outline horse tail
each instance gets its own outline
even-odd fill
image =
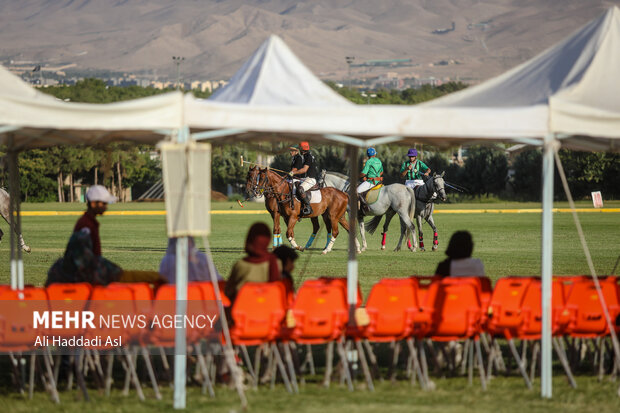
[[[415,194],[414,190],[410,187],[406,186],[408,187],[406,187],[409,193],[410,193],[411,201],[409,208],[409,217],[412,223],[414,222],[415,217],[416,201]]]
[[[409,217],[413,228],[415,228],[415,222],[416,202],[415,193],[414,189],[408,186],[406,186],[407,189],[410,194],[411,200],[411,202],[409,208]],[[416,236],[415,231],[412,234],[411,231],[408,227],[406,231],[407,238]]]
[[[383,217],[383,215],[378,215],[380,216],[374,216],[369,222],[365,223],[365,230],[371,234],[375,234],[374,233],[378,227]]]

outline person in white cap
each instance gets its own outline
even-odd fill
[[[101,243],[99,235],[99,223],[96,219],[96,215],[102,215],[107,209],[107,205],[116,202],[116,197],[112,196],[104,186],[98,185],[94,185],[89,188],[86,194],[87,209],[77,222],[74,228],[74,232],[87,228],[90,233],[90,236],[92,241],[93,251],[96,256],[101,256]]]

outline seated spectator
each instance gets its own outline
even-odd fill
[[[47,286],[53,283],[71,283],[86,282],[96,285],[106,285],[110,283],[120,281],[123,271],[119,266],[95,253],[93,249],[92,235],[88,228],[84,228],[73,233],[70,238],[63,257],[59,258],[52,266],[48,272],[48,277],[45,284]]]
[[[249,229],[245,244],[245,249],[247,256],[242,259],[237,261],[233,266],[225,287],[225,295],[233,302],[242,285],[247,282],[267,282],[282,280],[280,262],[276,256],[268,251],[272,235],[271,231],[267,225],[263,223],[255,223]]]
[[[444,276],[485,276],[484,266],[480,259],[471,258],[473,250],[473,242],[471,234],[467,231],[457,231],[452,236],[446,251],[447,259],[439,263],[435,272],[436,275]]]
[[[283,280],[287,285],[287,290],[291,292],[295,292],[294,283],[292,273],[295,267],[295,262],[298,257],[298,253],[292,248],[287,246],[281,245],[273,250],[273,254],[275,254],[280,260],[282,264],[282,276]]]
[[[209,262],[210,258],[203,252],[196,248],[194,238],[188,236],[188,281],[209,281],[212,279],[209,267]],[[176,281],[176,252],[177,238],[169,238],[166,252],[160,264],[159,273],[170,283],[174,284]],[[215,279],[222,280],[221,276],[213,264],[215,271]]]

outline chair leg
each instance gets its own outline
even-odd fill
[[[374,386],[372,378],[370,371],[361,342],[358,339],[355,343],[359,355],[360,361],[362,368],[369,390],[374,392]]]
[[[161,400],[162,398],[157,381],[155,375],[154,370],[150,358],[150,356],[145,346],[141,346],[141,350],[142,356],[146,365],[147,370],[151,384],[155,394],[156,400]]]
[[[297,395],[299,392],[298,384],[292,357],[291,351],[288,343],[282,343],[284,350],[284,354],[289,373],[289,378],[292,384],[292,388]]]
[[[413,338],[409,337],[406,341],[409,351],[412,357],[413,367],[413,373],[411,378],[411,382],[413,385],[416,375],[417,375],[420,385],[422,389],[427,389],[428,386],[421,368],[420,366],[419,359],[414,343]]]
[[[602,381],[604,376],[605,370],[604,362],[605,358],[605,337],[600,337],[598,343],[598,381]]]
[[[474,352],[470,345],[470,339],[466,339],[464,346],[467,351],[467,357],[463,357],[464,362],[464,366],[466,366],[467,373],[468,377],[468,385],[472,386],[473,382]]]
[[[426,353],[423,340],[418,340],[417,342],[419,359],[426,389],[430,389],[434,385],[430,379],[429,376]]]
[[[461,361],[461,374],[465,374],[467,370],[468,362],[469,364],[469,370],[468,374],[470,383],[468,384],[472,385],[473,365],[473,351],[470,339],[467,339],[463,345],[463,355]],[[454,341],[454,347],[457,352],[458,350],[458,343]],[[459,364],[455,361],[455,367]]]
[[[333,370],[334,343],[333,341],[327,344],[326,353],[326,368],[325,375],[323,383],[324,387],[329,387]]]
[[[535,341],[532,347],[532,357],[530,367],[530,382],[533,382],[534,379],[536,374],[536,370],[538,366],[538,357],[540,350],[540,343],[539,341]]]
[[[173,387],[173,382],[172,371],[171,371],[167,356],[163,347],[161,346],[158,347],[166,379],[171,387]]]
[[[81,349],[77,349],[76,354],[74,361],[74,369],[78,386],[81,391],[85,401],[90,401],[90,399],[86,387],[82,370],[82,367],[84,359],[84,353],[82,353]]]
[[[557,337],[553,337],[552,342],[558,356],[562,364],[571,386],[576,389],[577,385],[571,371],[567,357],[567,356],[561,342],[559,341]]]
[[[59,396],[57,390],[56,383],[54,379],[54,374],[48,357],[45,354],[43,357],[46,370],[47,374],[49,378],[49,386],[51,397],[54,403],[60,403]]]
[[[111,388],[113,381],[112,376],[114,360],[114,355],[111,351],[107,356],[106,372],[105,377],[105,396],[109,397],[111,392]]]
[[[487,363],[487,369],[486,378],[487,382],[491,380],[492,376],[493,369],[495,356],[496,352],[495,343],[495,338],[491,338],[491,342],[489,348],[489,353]]]
[[[286,370],[278,349],[276,344],[272,342],[271,346],[271,350],[274,354],[275,360],[279,371],[283,379],[286,389],[289,393],[293,393],[293,388],[292,390],[291,384],[287,376]]]
[[[532,389],[532,385],[526,372],[526,367],[518,353],[516,347],[512,338],[509,338],[508,342],[510,349],[517,363],[517,366],[523,378],[528,389],[530,390]]]
[[[254,368],[256,375],[256,380],[253,380],[253,387],[257,389],[259,382],[263,382],[263,378],[261,376],[261,364],[264,352],[264,348],[265,344],[260,344],[256,349],[254,356]],[[268,374],[264,375],[268,377]]]
[[[198,365],[200,369],[203,378],[202,389],[203,395],[208,391],[211,398],[215,397],[214,389],[212,385],[207,367],[204,356],[202,353],[201,348],[199,343],[195,343],[194,346],[197,355]],[[155,389],[158,383],[154,382]],[[155,392],[159,395],[159,389]],[[146,355],[148,358],[148,353]]]
[[[343,367],[344,373],[344,377],[347,383],[349,390],[354,391],[351,378],[350,371],[347,359],[345,350],[341,340],[336,342],[337,351],[339,352],[339,356]]]
[[[310,344],[306,344],[306,356],[309,363],[310,373],[312,375],[316,375],[316,371],[312,350],[312,348]]]
[[[124,354],[128,369],[128,372],[130,376],[130,381],[132,381],[136,390],[138,397],[143,402],[145,399],[141,386],[140,382],[138,378],[133,357],[127,348],[123,348],[122,350]]]
[[[244,345],[240,345],[239,347],[241,350],[242,356],[246,365],[246,367],[249,373],[252,378],[253,382],[257,384],[258,380],[253,368],[247,349],[248,348]]]
[[[394,342],[393,353],[392,362],[389,369],[388,376],[391,381],[395,381],[396,380],[397,368],[398,361],[400,353],[400,346],[401,348],[400,342]]]
[[[479,373],[483,392],[484,391],[486,391],[486,384],[484,368],[484,364],[482,356],[481,348],[479,340],[474,340],[475,350],[476,348],[476,353],[478,361],[478,365]],[[471,350],[472,350],[473,353],[473,347]]]
[[[29,382],[28,397],[30,400],[33,398],[34,386],[35,372],[36,354],[32,353],[30,357],[30,363]]]

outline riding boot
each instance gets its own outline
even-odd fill
[[[359,213],[363,216],[368,215],[369,213],[369,206],[366,200],[366,196],[368,192],[369,191],[367,191],[358,194],[358,198],[360,202],[360,206]]]
[[[311,197],[311,193],[310,192],[306,192],[304,197],[303,200],[303,212],[302,210],[303,215],[308,216],[312,214],[313,212],[312,208],[310,204]]]

